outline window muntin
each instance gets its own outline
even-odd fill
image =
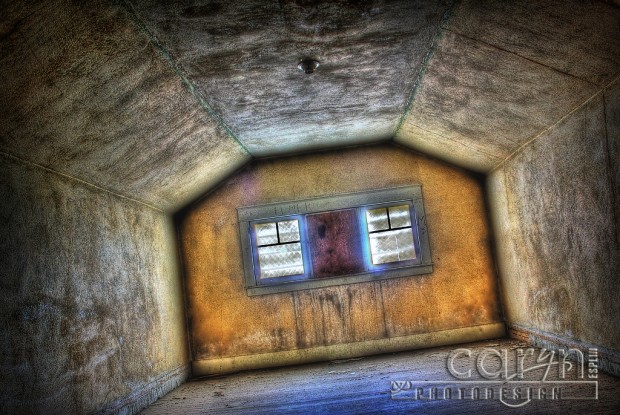
[[[260,279],[300,275],[305,273],[298,219],[264,223],[255,223],[254,227],[259,275]]]
[[[432,265],[420,185],[396,188],[375,190],[287,202],[238,208],[244,266],[245,284],[248,295],[258,295],[424,274],[432,272]]]
[[[400,205],[398,206],[383,207],[366,210],[366,219],[372,265],[377,265],[410,260],[415,260],[416,256],[414,238],[412,227],[410,205]]]

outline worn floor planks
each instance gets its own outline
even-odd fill
[[[617,413],[620,406],[620,380],[602,373],[598,374],[598,400],[534,400],[520,408],[509,408],[497,400],[451,400],[421,401],[392,399],[390,391],[390,381],[455,381],[446,368],[447,359],[451,352],[461,347],[472,349],[473,359],[469,365],[475,368],[475,359],[486,347],[498,350],[506,349],[509,357],[510,367],[516,367],[516,349],[529,347],[515,340],[498,340],[348,360],[343,362],[329,362],[285,368],[245,372],[223,377],[190,381],[156,402],[144,411],[144,415],[169,414],[320,414],[427,413],[435,414],[460,413],[512,413],[517,414],[544,413],[548,414]],[[456,361],[458,371],[466,371],[467,358],[462,354]],[[484,362],[490,372],[498,360],[491,357]],[[547,380],[558,379],[557,373],[552,369]]]

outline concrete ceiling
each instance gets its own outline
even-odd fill
[[[77,2],[55,0],[43,2],[1,2],[0,17],[0,153],[24,160],[167,211],[174,211],[209,189],[253,157],[263,157],[389,140],[394,141],[476,171],[486,172],[599,92],[620,75],[620,8],[614,2],[533,0],[516,2],[468,0],[455,4],[449,1],[243,1],[101,1]],[[322,62],[317,72],[308,76],[297,69],[298,60],[309,56]]]

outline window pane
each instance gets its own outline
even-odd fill
[[[298,220],[291,220],[285,221],[278,222],[278,229],[281,243],[294,242],[300,240]]]
[[[413,236],[411,228],[407,228],[395,231],[394,231],[397,242],[399,259],[400,261],[409,260],[415,259],[416,257],[414,245]]]
[[[372,263],[376,265],[381,264],[407,260],[416,259],[412,232],[411,228],[402,229],[377,233],[369,234],[372,259]]]
[[[276,227],[276,223],[265,223],[263,224],[255,224],[254,226],[256,234],[256,240],[258,246],[274,244],[278,243],[277,232]]]
[[[389,229],[389,224],[388,219],[387,212],[385,208],[379,208],[377,209],[367,210],[366,215],[368,231],[371,232]]]
[[[411,226],[410,211],[408,205],[403,205],[401,206],[389,207],[389,215],[391,224],[391,228],[399,228]]]
[[[267,246],[258,248],[258,256],[261,278],[267,278],[294,275],[303,274],[304,270],[301,247],[301,243],[293,243],[289,244]]]

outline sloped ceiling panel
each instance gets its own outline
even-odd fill
[[[171,54],[185,73],[239,139],[254,156],[267,156],[388,139],[393,136],[420,68],[449,4],[442,1],[326,1],[310,2],[301,0],[276,2],[252,1],[188,1],[172,3],[153,0],[135,0],[130,3],[143,23]],[[296,63],[305,56],[320,60],[320,68],[309,76],[298,70]]]
[[[620,75],[620,9],[615,2],[590,1],[529,0],[510,2],[495,0],[464,0],[455,8],[450,1],[321,1],[289,0],[270,2],[120,0],[76,2],[53,0],[46,2],[3,2],[0,17],[0,151],[172,212],[209,189],[253,156],[269,156],[390,139],[473,170],[487,172],[606,86]],[[308,76],[297,69],[298,61],[307,56],[322,62],[317,72]]]
[[[0,91],[0,151],[52,169],[165,210],[176,210],[249,159],[249,155],[201,106],[135,25],[124,10],[107,2],[78,3],[58,0],[33,4],[27,3],[3,7],[0,41],[0,75],[3,85]]]
[[[508,156],[521,145],[552,124],[595,93],[596,87],[578,79],[512,54],[446,31],[431,61],[423,82],[416,95],[411,111],[397,137],[398,141],[415,144],[419,139],[432,148],[445,140],[452,145],[445,157],[474,170],[488,170]]]
[[[487,172],[523,145],[537,136],[599,91],[620,74],[620,8],[597,1],[546,1],[530,0],[517,2],[465,0],[456,10],[452,18],[444,25],[443,38],[439,41],[415,96],[411,110],[395,137],[396,141],[473,170]]]
[[[451,31],[456,32],[573,76],[601,86],[606,86],[617,76],[620,69],[620,13],[617,7],[594,0],[527,0],[523,1],[477,0],[464,0],[448,27]]]

